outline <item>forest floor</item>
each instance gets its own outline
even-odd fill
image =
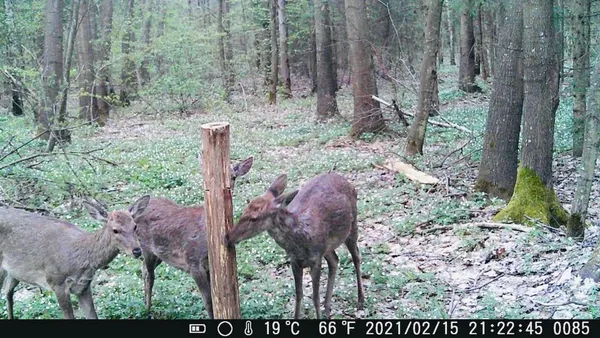
[[[599,238],[600,180],[595,180],[588,216],[591,221],[584,243],[576,243],[565,237],[563,230],[537,226],[526,229],[511,226],[492,229],[483,227],[506,203],[494,199],[490,200],[473,190],[483,138],[490,86],[481,82],[484,92],[477,94],[463,94],[456,89],[456,68],[445,66],[441,71],[440,95],[441,115],[431,119],[458,124],[473,132],[429,125],[424,156],[406,159],[403,155],[406,131],[391,110],[383,111],[393,132],[387,135],[365,135],[358,140],[347,138],[353,106],[350,88],[342,87],[337,101],[343,117],[325,124],[313,123],[315,99],[303,83],[295,83],[295,99],[281,100],[277,106],[267,106],[262,97],[254,96],[250,84],[234,97],[234,104],[199,110],[188,116],[156,111],[157,104],[136,103],[127,109],[120,109],[106,127],[78,130],[72,151],[101,148],[95,155],[117,165],[100,162],[91,165],[76,159],[45,163],[35,180],[49,182],[45,188],[35,187],[37,195],[45,193],[52,198],[38,200],[39,204],[90,230],[99,226],[74,203],[78,195],[91,194],[113,206],[125,206],[143,194],[167,197],[185,205],[203,203],[202,176],[197,157],[200,150],[200,124],[224,120],[231,124],[231,158],[236,161],[254,155],[254,166],[248,174],[237,181],[234,196],[234,218],[238,218],[248,200],[264,192],[272,180],[281,173],[289,174],[288,191],[298,187],[314,175],[333,170],[339,172],[356,186],[359,196],[359,237],[366,302],[364,310],[356,310],[356,279],[350,257],[345,247],[339,248],[340,268],[333,295],[332,318],[600,318],[600,303],[597,284],[577,278],[577,271],[586,261]],[[238,245],[237,258],[242,314],[244,318],[291,318],[293,313],[294,286],[291,269],[284,253],[266,233]],[[106,270],[99,270],[94,283],[95,300],[100,318],[146,318],[140,262],[120,254]],[[163,264],[158,267],[153,300],[153,318],[207,318],[201,299],[191,277]],[[559,199],[568,210],[575,191],[577,161],[569,155],[571,102],[565,97],[557,113],[554,172],[555,186]],[[17,293],[16,314],[19,318],[59,318],[60,313],[52,294],[22,285]],[[385,161],[404,161],[441,180],[437,185],[420,184],[384,168]],[[304,274],[304,318],[314,318],[309,274]],[[406,89],[401,109],[414,113],[416,96]],[[27,123],[7,119],[8,127],[3,132],[26,129]],[[379,97],[391,102],[390,88],[382,83]],[[0,318],[6,318],[5,300],[0,299]],[[322,273],[321,291],[324,295],[327,268]],[[74,191],[66,192],[65,182],[74,182]]]

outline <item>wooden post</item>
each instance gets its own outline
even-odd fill
[[[230,161],[229,124],[225,122],[202,124],[202,158],[203,176],[205,195],[205,205],[208,247],[211,289],[213,310],[215,319],[241,319],[241,314],[239,301],[236,256],[235,248],[230,249],[224,244],[227,231],[233,227],[233,216],[232,193],[230,185],[231,168]]]

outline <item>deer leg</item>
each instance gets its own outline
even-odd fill
[[[315,264],[311,268],[310,274],[311,274],[312,285],[313,291],[312,298],[315,309],[316,319],[321,319],[320,303],[319,288],[321,272],[321,264],[322,258],[319,258]]]
[[[58,303],[63,313],[64,319],[75,319],[73,308],[70,297],[70,293],[66,291],[64,285],[60,284],[61,285],[53,286],[52,288],[57,298]]]
[[[9,275],[5,274],[6,278],[8,276],[5,291],[5,295],[7,302],[8,319],[14,319],[14,314],[13,309],[14,301],[13,297],[14,295],[14,291],[19,282],[18,280],[14,278]],[[3,283],[0,283],[0,288],[2,284]]]
[[[80,308],[83,310],[86,319],[98,319],[98,317],[94,306],[91,285],[84,290],[84,291],[77,295]]]
[[[357,308],[362,309],[364,305],[364,292],[362,282],[362,277],[360,265],[361,263],[361,258],[360,253],[358,249],[357,242],[358,232],[355,226],[345,243],[351,255],[353,262],[355,268],[357,281],[358,297]]]
[[[303,294],[302,280],[303,272],[303,268],[296,262],[292,262],[291,264],[295,285],[295,306],[294,319],[300,319],[300,311]]]
[[[324,314],[325,319],[330,317],[331,302],[333,291],[334,284],[338,266],[339,262],[339,259],[335,251],[332,251],[324,256],[327,262],[328,266],[328,272],[327,287],[326,291],[324,307],[325,307]]]
[[[208,272],[202,268],[191,271],[191,274],[199,289],[206,309],[207,310],[209,319],[214,319],[212,304],[212,299],[210,285],[210,281]]]
[[[144,299],[146,307],[147,315],[150,316],[150,312],[152,299],[152,293],[155,277],[155,271],[156,267],[160,264],[161,260],[156,256],[150,253],[146,254],[147,250],[142,250],[143,254],[143,259],[142,274],[144,281]]]

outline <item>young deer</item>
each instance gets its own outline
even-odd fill
[[[300,189],[287,194],[282,194],[287,184],[286,174],[277,177],[265,193],[250,202],[235,227],[229,231],[226,238],[228,246],[232,246],[243,240],[253,237],[266,230],[279,246],[285,250],[290,259],[295,283],[295,319],[299,318],[303,292],[302,283],[303,268],[310,268],[313,288],[312,298],[316,312],[316,319],[320,318],[319,286],[322,258],[327,261],[329,270],[324,307],[324,316],[329,318],[334,282],[339,260],[334,250],[344,242],[352,257],[356,272],[358,291],[358,309],[362,308],[364,300],[360,266],[361,260],[357,244],[358,233],[357,220],[357,194],[354,187],[341,176],[334,173],[318,175],[309,181]]]
[[[206,224],[203,205],[186,207],[164,198],[151,198],[145,214],[139,219],[136,234],[140,241],[142,249],[143,261],[142,273],[144,280],[145,302],[147,311],[149,315],[152,301],[152,293],[155,277],[155,269],[163,261],[168,264],[191,275],[200,291],[209,318],[213,319],[208,257],[208,247],[206,235]],[[233,191],[236,177],[245,175],[250,169],[253,163],[253,156],[232,167],[230,187]]]
[[[12,208],[0,208],[0,287],[6,281],[5,291],[9,319],[13,318],[13,297],[15,288],[20,281],[54,291],[65,319],[75,319],[70,294],[78,296],[79,304],[87,319],[98,319],[93,300],[91,282],[96,271],[108,265],[121,250],[137,258],[142,254],[139,243],[134,233],[135,219],[142,214],[150,197],[144,196],[136,201],[128,210],[108,212],[103,205],[93,202],[83,202],[89,213],[95,218],[106,222],[102,228],[94,232],[89,232],[67,222],[33,213]]]

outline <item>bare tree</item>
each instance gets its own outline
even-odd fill
[[[580,157],[583,151],[584,135],[584,118],[586,115],[586,93],[590,80],[589,62],[590,58],[589,52],[590,38],[589,30],[591,9],[591,0],[577,0],[573,2],[572,9],[573,61],[573,131],[572,135],[573,141],[573,157]]]
[[[79,113],[80,119],[90,122],[96,121],[98,116],[97,107],[94,98],[95,79],[94,58],[92,43],[91,21],[90,18],[92,14],[90,4],[90,0],[80,0],[79,17],[79,31],[77,41],[77,50],[78,60],[80,67],[80,73],[78,78],[79,82]]]
[[[483,152],[476,185],[476,189],[490,195],[508,200],[512,196],[517,173],[518,147],[522,114],[523,98],[523,81],[522,46],[523,24],[521,0],[504,0],[498,5],[499,31],[499,39],[497,47],[503,57],[497,61],[496,74],[494,79],[491,100],[489,106]]]
[[[229,7],[229,0],[219,0],[218,19],[219,45],[219,55],[220,65],[223,81],[223,85],[225,92],[225,97],[228,102],[230,100],[235,82],[235,74],[233,68],[232,61],[233,55],[231,41],[230,30]]]
[[[477,91],[477,88],[475,84],[475,44],[473,23],[473,19],[470,12],[472,7],[471,4],[472,0],[465,0],[464,7],[462,10],[460,25],[461,29],[460,36],[461,43],[460,44],[460,54],[459,77],[459,89],[466,92],[471,93]]]
[[[269,104],[275,104],[277,99],[278,73],[278,57],[277,34],[277,0],[269,0],[270,6],[270,21],[271,53],[271,65],[269,85]]]
[[[317,119],[323,120],[333,116],[338,113],[336,98],[337,83],[333,65],[331,31],[331,26],[328,0],[314,0],[315,31],[317,52],[316,57],[317,64],[316,68],[317,86]]]
[[[350,66],[352,73],[352,84],[354,103],[354,111],[353,122],[350,134],[353,137],[358,137],[366,132],[380,132],[386,129],[385,123],[378,102],[372,99],[372,95],[377,95],[377,87],[372,57],[372,52],[366,36],[368,30],[365,0],[345,0],[347,30],[349,46],[349,54]]]
[[[536,219],[553,226],[566,224],[568,215],[559,202],[553,189],[552,173],[555,115],[559,101],[558,94],[559,72],[554,23],[553,0],[531,0],[523,4],[524,35],[523,33],[524,67],[523,126],[521,159],[514,190],[508,206],[495,216],[496,220],[509,220],[519,223],[529,223],[529,219]]]
[[[455,32],[454,23],[451,16],[452,10],[449,5],[446,5],[447,20],[448,26],[449,39],[450,51],[449,50],[450,56],[450,64],[452,65],[456,65],[455,56],[455,36],[456,36]]]
[[[98,80],[97,78],[98,85],[96,90],[98,97],[97,103],[98,107],[98,121],[99,125],[105,125],[108,119],[110,112],[110,67],[110,52],[112,27],[113,9],[114,9],[113,0],[102,0],[100,4],[101,27],[100,28],[101,42],[96,60],[98,69]]]
[[[285,8],[287,0],[278,0],[278,13],[279,35],[279,45],[280,65],[280,69],[283,85],[283,95],[288,98],[292,97],[291,77],[288,54],[288,30],[286,21]]]
[[[428,118],[432,110],[436,109],[435,104],[438,95],[436,83],[437,83],[437,55],[439,48],[440,27],[442,16],[443,0],[428,0],[426,4],[427,8],[427,14],[425,26],[425,49],[422,61],[420,73],[420,80],[419,97],[417,109],[414,120],[410,128],[405,151],[406,155],[412,155],[417,153],[422,154]]]

